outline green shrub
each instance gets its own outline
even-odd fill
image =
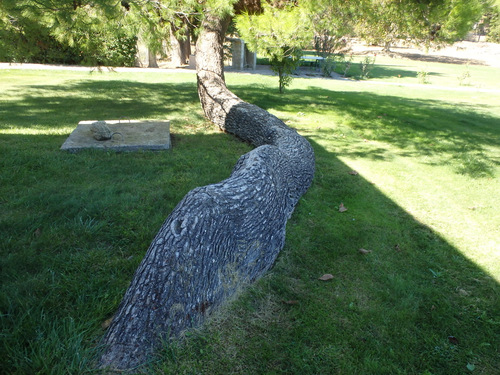
[[[376,57],[376,53],[373,57],[369,56],[367,56],[359,63],[361,74],[361,78],[363,79],[367,79],[371,73],[372,70],[375,62]]]

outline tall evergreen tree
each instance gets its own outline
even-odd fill
[[[282,93],[285,87],[289,85],[293,73],[300,64],[300,59],[302,52],[302,48],[309,43],[313,36],[313,28],[307,15],[304,8],[291,5],[287,5],[281,8],[273,7],[264,3],[263,10],[259,15],[252,15],[248,13],[244,13],[236,18],[236,23],[239,33],[245,41],[250,50],[257,52],[260,55],[269,59],[273,71],[278,74],[279,80],[279,91]]]

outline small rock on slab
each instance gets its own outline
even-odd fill
[[[98,120],[92,121],[81,121],[75,129],[61,146],[61,150],[76,152],[80,150],[93,148],[120,151],[157,150],[165,150],[171,148],[170,135],[170,121],[166,120],[150,120],[146,121],[132,120],[106,120],[105,122],[113,134],[116,133],[110,140],[99,141],[94,138],[90,126]]]

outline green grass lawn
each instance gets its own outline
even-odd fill
[[[370,80],[295,79],[285,95],[277,94],[277,77],[227,73],[228,86],[239,96],[272,112],[303,134],[315,148],[317,167],[313,185],[300,201],[287,227],[287,242],[273,269],[219,312],[201,329],[188,332],[184,341],[168,344],[150,366],[151,374],[496,374],[499,368],[500,306],[500,181],[500,93],[453,90],[462,87],[451,72],[461,68],[438,63],[435,68],[448,74],[447,82],[438,83],[451,89],[436,89],[437,82],[414,88],[374,83],[397,80],[380,71]],[[0,374],[66,374],[91,373],[104,322],[113,315],[136,268],[164,219],[190,189],[226,179],[239,156],[251,148],[203,120],[193,74],[53,72],[4,70],[0,72],[0,311],[1,315]],[[119,153],[92,150],[70,155],[58,149],[79,120],[121,118],[171,120],[173,150],[162,152]],[[492,87],[491,77],[499,77],[498,69],[483,67],[484,75],[472,72],[479,88]],[[326,273],[334,275],[331,281],[317,280]],[[348,211],[338,212],[342,203]]]
[[[500,70],[485,65],[440,63],[435,61],[437,57],[422,55],[420,59],[410,59],[401,57],[396,54],[394,58],[383,54],[368,53],[361,55],[344,55],[345,60],[350,61],[350,67],[346,72],[344,63],[338,62],[334,71],[341,75],[345,73],[348,79],[364,79],[361,67],[362,62],[368,57],[372,63],[368,65],[368,80],[373,83],[383,83],[417,85],[424,84],[433,86],[452,87],[456,90],[500,90]],[[316,73],[322,71],[317,67],[313,68],[305,66],[301,68],[306,73],[309,69]]]

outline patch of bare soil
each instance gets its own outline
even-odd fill
[[[462,41],[440,49],[431,49],[427,51],[414,47],[404,47],[400,46],[392,47],[390,52],[383,52],[381,47],[375,47],[354,43],[352,47],[353,52],[357,53],[366,54],[370,53],[387,54],[393,57],[397,57],[420,61],[459,64],[486,65],[500,68],[500,44],[485,42],[478,42]]]

